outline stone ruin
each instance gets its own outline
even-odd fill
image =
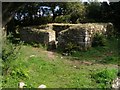
[[[40,43],[46,45],[48,45],[51,41],[55,41],[55,31],[48,29],[50,30],[46,29],[48,30],[44,29],[40,29],[35,27],[24,27],[20,29],[20,38],[21,40],[26,42],[29,43],[35,43],[39,44]]]
[[[20,30],[20,36],[21,40],[25,41],[26,42],[32,42],[39,43],[52,47],[50,48],[55,48],[57,43],[57,47],[59,48],[59,47],[61,48],[72,47],[73,44],[75,44],[80,50],[87,49],[91,47],[92,39],[96,33],[102,34],[105,35],[111,35],[111,34],[113,31],[113,24],[111,23],[94,23],[78,24],[72,24],[56,23],[52,23],[50,24],[43,25],[39,26],[27,27],[22,27]]]

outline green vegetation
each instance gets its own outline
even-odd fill
[[[93,47],[98,46],[105,46],[107,42],[105,35],[101,35],[97,33],[98,34],[95,34],[94,38],[93,36],[92,45]]]
[[[2,58],[3,62],[2,60],[3,65],[2,69],[3,67],[3,75],[6,75],[9,71],[11,67],[12,62],[15,62],[13,61],[17,59],[19,55],[19,51],[21,47],[22,43],[21,42],[18,44],[13,44],[11,40],[7,39],[5,41],[4,39],[2,50]],[[10,36],[9,38],[11,38]]]
[[[120,16],[119,18],[120,11],[119,13],[120,6],[120,2],[110,2],[109,5],[105,2],[102,3],[98,2],[83,3],[79,2],[40,2],[28,3],[14,2],[10,2],[8,3],[4,2],[2,3],[3,19],[3,26],[7,25],[8,29],[9,27],[8,33],[11,32],[15,33],[15,26],[22,26],[39,25],[49,23],[54,23],[58,22],[63,23],[88,23],[93,22],[91,23],[105,22],[109,22],[113,23],[116,29],[115,31],[119,36],[120,29],[119,20]],[[11,12],[15,13],[18,19],[15,19]],[[45,9],[44,10],[43,6],[51,8],[48,10],[47,8]],[[59,7],[59,9],[55,11],[55,10],[58,5]],[[21,18],[23,17],[24,17],[22,21]],[[42,14],[38,14],[38,12],[40,13]],[[50,15],[52,14],[53,16]],[[40,8],[41,6],[41,10]]]
[[[78,60],[85,60],[90,61],[94,63],[110,64],[116,64],[120,63],[119,59],[120,59],[119,55],[118,54],[119,50],[118,49],[118,40],[120,39],[112,38],[111,39],[107,39],[106,41],[106,45],[105,46],[101,46],[93,47],[86,51],[82,51],[80,52],[78,51],[72,52],[72,55],[70,55]]]
[[[116,62],[118,57],[116,53],[117,53],[116,49],[116,43],[111,43],[112,45],[110,45],[106,47],[96,47],[91,49],[91,50],[80,52],[77,51],[72,54],[72,56],[63,56],[60,54],[54,52],[46,51],[46,49],[38,47],[33,47],[29,45],[25,45],[21,44],[15,47],[17,48],[21,47],[21,49],[17,50],[19,53],[17,56],[17,57],[14,61],[13,58],[9,58],[9,59],[11,62],[6,63],[9,65],[9,72],[5,73],[3,71],[3,78],[2,82],[3,82],[2,86],[5,88],[9,87],[16,88],[18,87],[18,83],[22,81],[23,82],[28,86],[25,87],[30,88],[37,88],[40,84],[44,84],[49,88],[96,88],[111,88],[111,82],[117,75],[117,62]],[[7,49],[5,50],[10,52],[10,49]],[[103,65],[102,60],[106,60],[105,61]],[[116,39],[111,40],[115,42],[116,42]],[[6,53],[3,53],[3,56],[6,55]],[[110,50],[113,53],[111,54],[110,55]],[[13,57],[15,56],[11,56],[9,57]],[[95,63],[92,61],[96,61]],[[109,43],[112,41],[110,40],[111,41],[107,43]],[[112,59],[112,60],[109,59],[113,58]],[[113,45],[113,44],[114,44],[114,48]],[[106,84],[107,82],[107,86]]]
[[[110,86],[113,79],[117,77],[116,72],[117,74],[117,70],[113,69],[109,70],[110,69],[105,69],[98,72],[95,72],[92,76],[92,78],[94,78],[96,82],[97,83],[99,84],[97,85],[103,88],[105,88],[112,87]]]
[[[2,77],[0,76],[0,80],[2,78],[2,88],[18,88],[18,82],[24,82],[27,88],[37,88],[39,85],[44,84],[49,88],[111,88],[111,83],[113,79],[120,75],[120,68],[118,71],[118,65],[120,65],[120,44],[120,38],[118,38],[120,33],[120,27],[119,23],[120,17],[120,1],[118,2],[110,2],[110,4],[93,2],[87,3],[82,4],[81,2],[62,2],[64,3],[58,2],[27,2],[29,3],[23,2],[24,3],[18,2],[2,2],[2,24],[3,28],[7,31],[7,36],[9,33],[13,33],[13,36],[4,41],[2,49],[2,65],[0,64],[3,68]],[[62,23],[99,23],[97,22],[104,23],[109,22],[113,23],[115,28],[111,35],[112,32],[108,30],[109,36],[106,40],[102,35],[96,35],[94,38],[93,47],[88,50],[80,51],[75,50],[69,51],[78,46],[72,44],[73,40],[72,42],[68,43],[65,49],[71,54],[65,56],[60,53],[48,51],[47,50],[45,45],[44,47],[40,44],[36,44],[32,42],[30,44],[18,42],[20,41],[15,39],[20,37],[17,32],[16,28],[23,26],[29,26],[45,24],[50,23],[57,23],[55,22]],[[50,9],[44,9],[43,6],[49,7]],[[55,11],[56,6],[59,6],[59,9]],[[44,25],[38,28],[42,28],[47,27]],[[116,37],[110,36],[114,33]],[[18,18],[16,20],[14,15]],[[63,45],[60,46],[64,47]]]

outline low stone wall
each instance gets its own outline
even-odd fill
[[[111,23],[98,23],[100,24],[96,23],[88,23],[86,24],[78,24],[74,25],[71,27],[67,29],[60,32],[58,36],[58,47],[64,49],[64,50],[67,49],[65,50],[70,49],[68,50],[73,49],[75,49],[86,50],[91,47],[92,43],[92,40],[96,33],[104,35],[108,35],[108,33],[106,32],[112,33],[113,27]]]
[[[34,27],[24,27],[20,29],[20,38],[21,40],[26,42],[30,43],[34,42],[32,43],[39,43],[43,44],[48,45],[49,42],[54,41],[55,41],[55,31],[51,30],[38,29]]]
[[[58,41],[58,49],[59,47],[62,48],[66,48],[68,47],[72,49],[72,47],[79,48],[80,50],[85,49],[87,49],[91,47],[92,39],[96,33],[103,34],[103,35],[107,35],[111,36],[111,35],[113,31],[113,25],[110,23],[94,23],[78,24],[62,24],[56,23],[52,23],[50,24],[43,25],[41,26],[25,27],[21,28],[20,31],[20,37],[22,41],[23,39],[23,41],[31,43],[31,42],[40,43],[47,45],[48,45],[52,46],[51,45],[55,46],[56,40]]]
[[[64,30],[59,33],[58,40],[58,48],[60,48],[64,50],[67,50],[78,49],[82,50],[86,48],[86,49],[90,47],[91,47],[91,39],[90,41],[91,37],[90,39],[91,35],[87,33],[89,32],[84,28],[79,26],[76,26],[72,27],[68,29]]]

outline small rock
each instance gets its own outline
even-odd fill
[[[63,56],[68,56],[68,53],[62,53]]]
[[[30,57],[35,57],[35,55],[30,55]]]
[[[46,88],[46,85],[42,84],[37,88]]]
[[[75,66],[74,66],[75,68],[77,67]]]
[[[61,59],[63,58],[62,56]]]
[[[19,88],[22,88],[26,85],[25,84],[24,82],[20,82],[19,84]]]
[[[115,78],[117,79],[113,80],[112,88],[116,89],[116,90],[120,89],[120,79],[119,78]]]

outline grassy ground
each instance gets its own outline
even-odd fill
[[[120,63],[119,58],[120,60],[119,54],[118,56],[119,52],[119,48],[118,50],[119,43],[118,45],[119,40],[118,42],[119,38],[117,41],[115,38],[110,38],[112,39],[109,39],[106,46],[100,47],[91,48],[87,51],[79,52],[74,52],[72,55],[72,57],[77,58],[75,59],[89,61],[94,63],[107,64],[116,64]]]
[[[117,45],[116,41],[118,40],[113,39],[115,40],[110,40],[110,41],[107,47],[101,48],[102,47],[92,48],[88,51],[84,52],[76,52],[71,56],[63,56],[60,54],[54,52],[46,51],[45,49],[41,48],[33,47],[29,45],[22,45],[22,47],[19,53],[19,55],[17,59],[13,61],[12,61],[10,69],[11,72],[3,77],[3,87],[7,88],[8,87],[16,88],[18,87],[18,83],[22,81],[23,82],[30,88],[31,87],[37,88],[40,84],[44,84],[48,87],[46,88],[98,88],[105,87],[105,85],[101,85],[101,83],[96,81],[92,76],[95,73],[104,69],[111,70],[115,69],[116,71],[118,67],[118,58],[119,60],[118,53]],[[106,85],[106,87],[111,87]]]

